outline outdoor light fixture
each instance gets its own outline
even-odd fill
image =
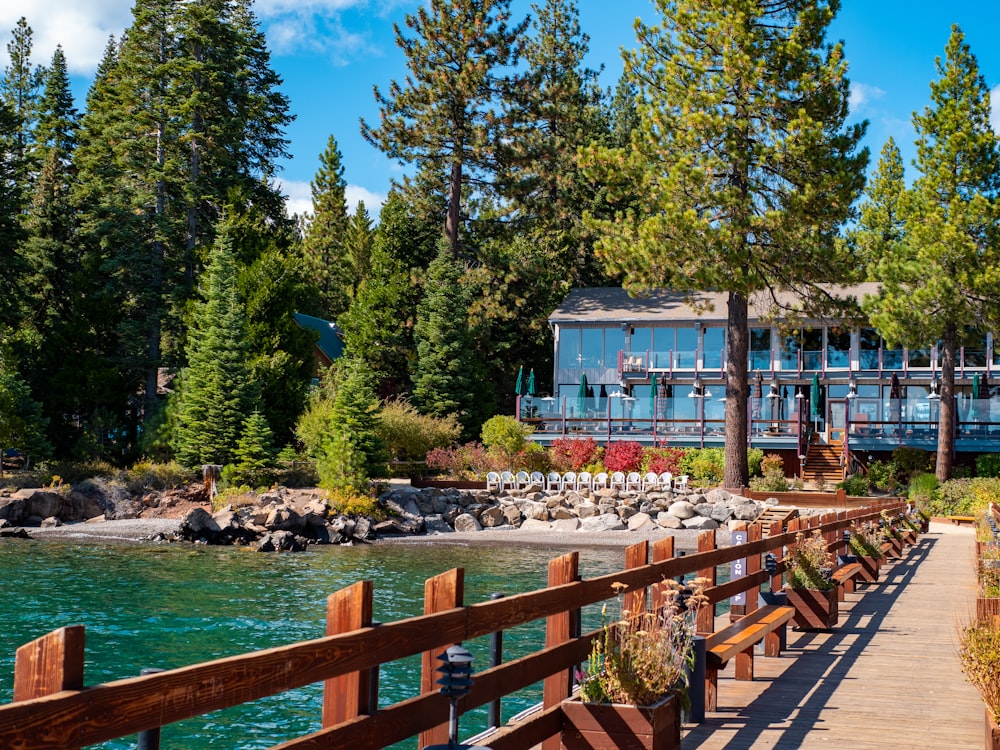
[[[937,379],[933,379],[930,383],[929,389],[930,390],[926,398],[930,400],[935,400],[940,399],[939,384]]]
[[[851,538],[851,532],[848,528],[843,531],[843,540],[845,543],[849,543]]]
[[[769,388],[770,388],[769,392],[765,398],[772,399],[776,399],[780,398],[779,387],[777,381],[773,380],[770,384]]]
[[[857,389],[857,384],[856,380],[852,378],[849,382],[849,389],[848,393],[846,397],[849,399],[853,399],[858,396]]]
[[[472,655],[460,645],[453,645],[436,658],[443,663],[436,671],[443,676],[435,683],[442,686],[439,692],[450,699],[449,740],[447,745],[429,745],[428,750],[487,750],[478,746],[459,744],[457,739],[458,727],[457,701],[470,692],[472,684]]]
[[[772,553],[767,553],[765,556],[765,569],[768,574],[773,575],[777,572],[777,560],[776,556]]]
[[[805,395],[802,391],[801,386],[796,386],[796,390],[795,397],[797,399],[805,399]]]
[[[695,379],[692,385],[692,390],[689,392],[688,397],[693,398],[702,398],[710,396],[710,392],[706,389],[700,379]]]

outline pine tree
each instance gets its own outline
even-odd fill
[[[1000,188],[1000,151],[997,137],[990,124],[990,92],[960,28],[954,25],[943,59],[935,61],[939,78],[931,83],[931,104],[913,118],[917,137],[916,180],[902,202],[905,224],[902,240],[889,246],[877,265],[875,277],[882,282],[881,294],[865,304],[871,320],[888,342],[919,347],[937,340],[941,364],[941,386],[936,473],[940,482],[950,478],[954,447],[956,353],[966,330],[998,326],[1000,317],[994,286],[1000,267],[1000,242],[997,199]]]
[[[344,441],[340,447],[349,441],[351,452],[356,452],[365,479],[388,476],[388,452],[378,430],[378,413],[381,405],[374,391],[374,377],[367,364],[362,359],[346,358],[337,367],[337,387],[331,410],[332,434],[341,436]],[[328,447],[324,446],[324,452],[329,453]]]
[[[471,214],[469,202],[477,191],[489,191],[497,170],[497,146],[505,136],[503,116],[495,110],[513,85],[507,72],[517,64],[519,40],[527,28],[527,20],[508,27],[510,0],[431,0],[429,5],[406,17],[406,26],[414,35],[408,38],[396,25],[396,41],[406,56],[409,73],[404,87],[393,81],[386,96],[376,88],[375,95],[382,118],[377,128],[362,120],[362,136],[391,158],[427,167],[447,181],[447,199],[445,230],[453,256],[459,251],[462,222]]]
[[[7,448],[16,448],[31,461],[45,460],[51,453],[51,446],[45,436],[47,420],[43,415],[41,404],[32,397],[29,387],[13,365],[10,355],[0,353],[0,453]],[[2,461],[0,461],[0,471],[2,471]]]
[[[905,216],[902,204],[906,189],[902,159],[894,140],[890,137],[883,147],[878,165],[865,190],[865,201],[861,207],[858,225],[850,234],[863,268],[870,278],[877,280],[875,273],[879,263],[886,254],[894,252],[898,243],[903,239],[905,228]]]
[[[8,105],[0,100],[0,331],[5,327],[16,329],[22,317],[21,305],[24,300],[23,286],[18,281],[27,270],[18,249],[23,233],[20,220],[23,196],[20,183],[20,162],[17,155],[17,119]]]
[[[329,320],[336,320],[349,304],[348,297],[342,286],[343,243],[348,224],[347,209],[345,194],[346,184],[343,174],[342,156],[335,140],[331,134],[326,148],[320,156],[320,165],[313,180],[310,184],[313,210],[304,237],[302,248],[312,283],[316,285],[320,294],[321,316]]]
[[[344,280],[349,299],[353,300],[359,286],[366,276],[371,273],[371,261],[373,238],[372,222],[363,201],[359,201],[354,212],[349,218],[343,241],[345,274]]]
[[[413,402],[421,413],[439,417],[456,416],[468,435],[473,433],[473,403],[478,394],[475,385],[475,363],[468,321],[470,302],[468,287],[462,283],[462,270],[450,254],[450,246],[446,240],[442,240],[437,258],[430,265],[414,332],[417,348],[417,359],[413,376]]]
[[[176,430],[172,441],[177,458],[183,464],[191,466],[208,463],[227,464],[233,460],[242,425],[257,398],[256,385],[252,380],[247,355],[246,313],[237,292],[236,264],[227,225],[220,228],[203,280],[204,300],[196,306],[187,348],[188,365],[181,373]]]
[[[239,439],[234,454],[235,463],[226,478],[236,484],[245,484],[254,488],[268,485],[272,480],[275,457],[273,435],[266,419],[260,411],[255,409],[243,422]]]
[[[6,103],[16,118],[17,126],[14,141],[15,157],[25,170],[25,178],[35,170],[31,161],[37,115],[38,100],[44,73],[40,67],[31,65],[32,41],[33,31],[22,15],[13,31],[11,41],[6,45],[10,62],[0,83],[0,100]],[[28,190],[29,186],[26,181],[23,189]]]
[[[350,433],[336,428],[324,438],[321,454],[316,461],[316,467],[320,480],[320,486],[326,489],[363,493],[367,492],[369,477],[365,469],[365,457],[358,449],[355,441]]]
[[[845,277],[851,264],[836,251],[836,229],[851,213],[851,206],[863,186],[868,151],[856,151],[866,126],[844,126],[848,111],[848,84],[842,46],[826,44],[825,36],[840,0],[797,0],[780,3],[752,0],[657,0],[662,26],[636,25],[640,48],[627,56],[626,69],[638,86],[640,129],[634,132],[630,149],[598,149],[594,160],[613,200],[627,193],[641,197],[640,206],[609,221],[593,221],[604,236],[596,249],[613,270],[623,272],[630,289],[664,287],[687,291],[720,290],[728,295],[725,476],[726,487],[746,486],[748,479],[747,448],[747,411],[748,299],[765,291],[791,289],[807,300],[824,297],[817,283]]]

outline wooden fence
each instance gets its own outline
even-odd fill
[[[435,689],[437,658],[448,646],[544,618],[547,625],[544,646],[524,657],[477,673],[470,693],[461,700],[460,711],[468,711],[542,681],[544,706],[525,720],[501,728],[487,740],[492,750],[520,750],[540,744],[547,750],[559,747],[560,702],[572,692],[572,669],[586,659],[595,633],[575,634],[581,607],[615,598],[619,582],[632,603],[645,601],[647,588],[667,578],[696,574],[711,579],[707,594],[714,605],[744,590],[755,604],[762,583],[780,588],[784,563],[772,574],[763,568],[762,556],[794,543],[797,528],[816,528],[827,538],[831,551],[843,546],[843,531],[855,523],[879,519],[882,510],[897,514],[904,508],[900,501],[872,501],[868,507],[795,520],[788,531],[777,530],[762,539],[759,523],[748,527],[748,543],[716,549],[715,531],[699,534],[697,554],[675,558],[672,537],[627,548],[625,570],[587,580],[579,578],[577,552],[549,561],[547,588],[467,606],[463,603],[463,569],[450,570],[425,582],[425,614],[385,624],[373,624],[373,585],[363,580],[328,597],[326,637],[147,675],[84,687],[84,626],[63,627],[17,649],[13,703],[0,706],[0,750],[74,749],[118,738],[323,681],[322,730],[276,745],[272,750],[335,748],[376,749],[419,735],[421,746],[447,742],[448,700]],[[380,665],[422,653],[421,694],[380,709],[372,703],[372,679]],[[748,575],[717,585],[716,567],[746,558]],[[698,631],[712,632],[713,606],[699,615]]]

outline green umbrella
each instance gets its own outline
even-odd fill
[[[972,387],[972,398],[977,401],[980,397],[980,377],[978,373],[973,374]]]
[[[818,374],[814,373],[811,386],[810,397],[811,417],[815,420],[820,418],[820,387]]]
[[[515,385],[515,395],[522,395],[523,366],[520,366],[518,372]]]
[[[582,374],[578,394],[578,411],[580,416],[583,416],[586,409],[586,402],[588,390],[586,374]]]
[[[650,401],[651,407],[650,411],[651,417],[656,414],[656,402],[659,395],[659,390],[657,380],[655,375],[651,378]]]
[[[527,395],[534,396],[536,391],[535,378],[534,372],[532,367],[529,373],[527,384]]]

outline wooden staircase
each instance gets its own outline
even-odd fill
[[[844,479],[844,473],[841,464],[842,446],[837,444],[827,445],[813,443],[810,447],[808,455],[803,471],[802,479],[805,484],[819,486],[836,484]]]

